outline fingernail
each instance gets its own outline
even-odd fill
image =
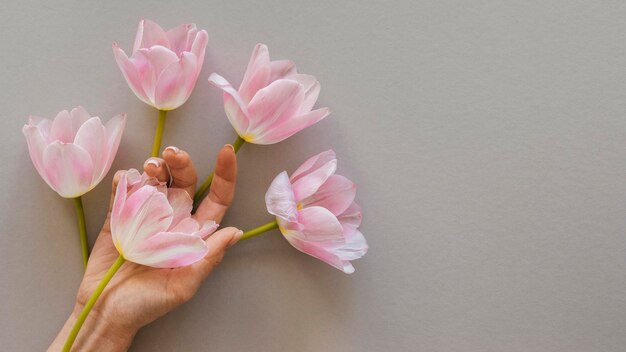
[[[228,247],[230,247],[237,243],[242,237],[243,233],[244,232],[240,230],[238,231],[237,231],[230,242]]]
[[[234,147],[230,144],[225,144],[224,147],[227,147],[234,151]]]
[[[180,149],[178,147],[172,146],[168,146],[168,147],[164,149],[167,150],[171,150],[175,153],[180,153]]]
[[[161,164],[159,160],[154,158],[151,158],[146,161],[145,166],[149,165],[153,165],[158,168]]]

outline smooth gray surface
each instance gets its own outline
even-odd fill
[[[210,39],[205,65],[196,89],[188,103],[170,115],[164,141],[190,151],[205,177],[214,161],[214,151],[235,137],[223,113],[220,92],[205,82],[214,70],[238,85],[255,42],[267,43],[273,58],[292,58],[302,72],[315,74],[323,85],[319,104],[334,110],[330,118],[282,143],[269,147],[245,146],[240,155],[241,174],[234,207],[223,223],[247,229],[268,220],[262,196],[276,173],[293,169],[313,154],[333,146],[340,159],[339,172],[359,184],[358,200],[365,210],[362,229],[371,244],[370,254],[355,263],[356,273],[350,277],[293,249],[276,232],[236,246],[191,302],[140,331],[132,347],[136,351],[623,351],[626,345],[626,41],[626,8],[622,1],[211,1],[161,2],[156,3],[75,1],[6,2],[0,12],[1,111],[0,180],[0,343],[3,350],[42,350],[52,339],[70,311],[82,272],[72,204],[53,193],[32,168],[21,129],[29,113],[47,116],[79,104],[105,119],[125,110],[130,117],[114,169],[140,167],[150,150],[156,113],[132,95],[115,63],[110,46],[113,40],[129,51],[139,18],[150,18],[168,27],[188,21],[208,30]],[[92,244],[106,210],[112,172],[85,200]]]

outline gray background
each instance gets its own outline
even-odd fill
[[[150,150],[156,112],[133,96],[112,58],[111,41],[129,51],[139,18],[146,17],[167,27],[193,21],[210,33],[210,42],[201,78],[188,104],[170,114],[163,143],[188,149],[204,177],[213,165],[215,150],[235,137],[223,113],[221,93],[205,81],[216,70],[238,86],[255,42],[267,43],[273,58],[293,58],[301,72],[315,74],[323,85],[318,105],[332,108],[331,117],[282,143],[266,147],[245,145],[240,154],[241,173],[235,203],[224,223],[247,229],[270,220],[264,209],[263,194],[271,179],[282,170],[293,171],[305,158],[333,146],[340,159],[339,172],[359,184],[358,199],[364,210],[363,230],[372,248],[366,257],[355,262],[356,273],[348,276],[293,249],[277,232],[237,245],[192,301],[140,331],[131,350],[140,351],[623,351],[626,345],[626,177],[626,6],[620,1],[201,1],[151,3],[74,1],[6,2],[0,13],[0,100],[1,104],[0,173],[0,341],[3,350],[42,350],[52,339],[70,311],[82,271],[72,203],[51,192],[32,167],[21,130],[28,114],[50,116],[79,104],[105,119],[125,110],[130,118],[113,170],[140,166]],[[85,200],[92,243],[105,215],[112,172]]]

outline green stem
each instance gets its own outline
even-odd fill
[[[125,259],[120,255],[106,273],[90,297],[77,319],[65,343],[62,352],[69,352],[77,336],[89,313],[107,285],[115,274],[125,261]]]
[[[158,157],[160,150],[162,138],[165,126],[166,117],[167,111],[159,110],[158,117],[157,127],[155,133],[153,146],[151,156],[154,157]]]
[[[214,172],[211,172],[207,178],[196,192],[194,195],[194,210],[198,206],[200,202],[211,185],[214,176]],[[237,138],[232,145],[234,149],[235,153],[237,153],[241,147],[246,141],[238,135]]]
[[[236,139],[233,144],[232,143],[235,153],[237,153],[241,147],[245,142],[245,140],[238,135]]]
[[[274,221],[245,232],[244,233],[239,241],[244,240],[259,235],[270,230],[278,228],[278,223],[274,219]]]
[[[80,197],[73,198],[75,208],[77,217],[80,235],[80,239],[82,254],[83,263],[84,269],[86,269],[89,256],[89,251],[86,224],[81,195]]]

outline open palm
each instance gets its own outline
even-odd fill
[[[192,297],[203,281],[221,260],[227,247],[237,241],[239,233],[237,228],[225,228],[208,237],[206,241],[210,251],[201,261],[189,266],[170,269],[159,269],[136,264],[131,262],[125,262],[110,282],[90,314],[104,320],[122,324],[122,328],[137,329],[151,322]],[[219,151],[215,175],[209,195],[203,200],[194,217],[201,224],[209,220],[220,222],[232,200],[234,193],[237,170],[235,154],[231,146],[226,146]],[[156,177],[161,181],[169,183],[171,187],[185,189],[192,198],[197,179],[196,172],[189,155],[185,151],[169,147],[163,153],[163,159],[150,158],[143,167],[148,175]],[[104,275],[119,255],[111,238],[109,222],[111,211],[110,204],[107,218],[92,251],[84,277],[77,296],[77,305],[84,305]],[[114,178],[113,185],[114,191],[119,177],[119,171]]]

